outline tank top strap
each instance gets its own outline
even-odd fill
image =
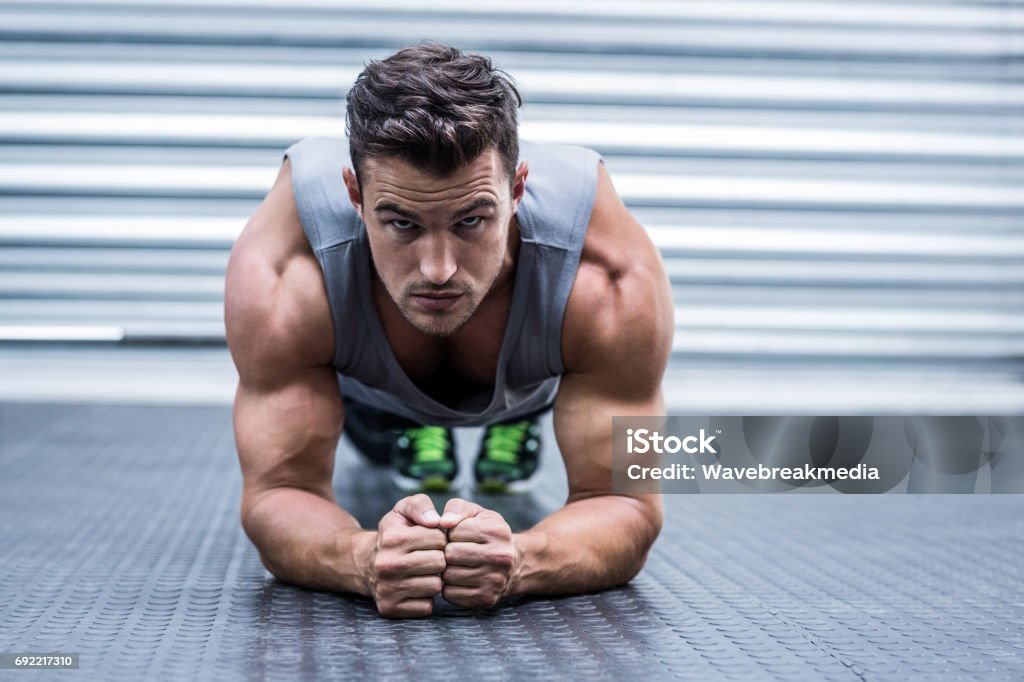
[[[368,258],[362,222],[348,197],[342,173],[343,166],[350,165],[347,140],[328,137],[310,137],[295,143],[286,150],[284,157],[290,159],[293,194],[303,230],[322,269],[336,340],[332,364],[340,371],[346,372],[364,362],[371,349],[361,329],[363,313],[360,307],[360,285],[354,265],[361,258]]]
[[[563,374],[565,370],[561,352],[561,332],[565,310],[575,279],[596,195],[597,167],[602,157],[594,150],[583,146],[544,144],[520,141],[520,158],[529,164],[525,195],[517,210],[524,246],[535,251],[536,270],[531,282],[519,345],[509,372],[518,382],[532,382]]]
[[[342,172],[344,166],[351,166],[347,140],[329,137],[310,137],[295,143],[286,150],[284,157],[290,159],[292,184],[296,204],[304,230],[314,251],[320,251],[358,237],[358,216],[348,197]]]

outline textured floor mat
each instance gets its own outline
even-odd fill
[[[300,589],[276,581],[263,569],[237,518],[241,485],[228,410],[222,408],[134,407],[0,404],[0,651],[81,653],[79,671],[0,671],[0,678],[21,679],[450,679],[457,674],[480,680],[543,677],[681,679],[1024,679],[1024,496],[668,496],[665,528],[642,574],[626,587],[592,595],[555,599],[527,599],[478,615],[440,602],[432,619],[408,621],[381,620],[369,600]],[[340,452],[334,487],[364,524],[374,524],[398,496],[383,471],[365,468],[344,444]],[[548,454],[544,482],[528,496],[478,499],[506,514],[514,528],[524,528],[561,503],[566,489],[558,461]],[[467,456],[474,451],[479,432],[461,431],[460,445]]]

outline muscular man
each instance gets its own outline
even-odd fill
[[[661,496],[611,493],[611,416],[662,414],[661,381],[671,348],[673,317],[669,284],[656,247],[621,202],[598,154],[586,148],[519,141],[515,114],[521,100],[511,81],[486,58],[428,42],[367,65],[348,95],[346,139],[310,138],[289,147],[275,183],[237,241],[231,255],[226,284],[226,337],[240,377],[234,411],[236,439],[244,482],[241,521],[267,569],[281,580],[314,589],[352,592],[371,597],[386,617],[431,614],[434,595],[470,608],[488,608],[508,594],[568,594],[618,585],[637,575],[662,524]],[[499,513],[459,498],[450,499],[440,514],[424,493],[401,498],[374,530],[365,529],[335,501],[332,485],[336,446],[343,430],[367,456],[391,459],[404,483],[448,484],[454,477],[449,427],[476,424],[490,427],[475,468],[477,483],[503,487],[529,477],[533,419],[552,406],[555,435],[570,482],[567,503],[531,528],[515,533]]]

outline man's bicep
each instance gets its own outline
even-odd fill
[[[571,299],[563,336],[564,354],[572,358],[572,370],[563,375],[555,406],[555,430],[568,475],[571,495],[582,496],[611,492],[612,417],[659,415],[664,413],[661,385],[671,351],[673,328],[671,294],[658,261],[651,259],[651,263],[637,267],[629,274],[595,289],[581,288],[579,298]],[[578,280],[573,293],[582,285]],[[594,290],[604,295],[593,296]]]
[[[286,276],[280,276],[257,250],[242,242],[232,253],[227,279],[225,319],[228,343],[239,377],[234,413],[236,441],[243,477],[243,509],[266,491],[281,486],[301,487],[331,500],[334,453],[343,420],[343,412],[335,370],[326,362],[331,350],[323,338],[305,331],[324,325],[315,308],[287,295],[295,286],[293,279],[298,268],[289,268]]]
[[[660,380],[643,391],[631,390],[623,392],[621,382],[617,388],[613,379],[607,376],[596,376],[584,374],[571,374],[563,376],[553,410],[556,439],[565,464],[571,499],[612,493],[612,417],[617,416],[643,416],[664,414],[664,408]]]
[[[281,487],[301,488],[333,501],[332,482],[336,449],[345,417],[334,369],[328,366],[292,370],[288,378],[276,384],[251,383],[242,378],[236,394],[234,414],[236,443],[243,477],[243,508],[268,490]]]

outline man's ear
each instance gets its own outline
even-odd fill
[[[528,172],[528,161],[521,161],[516,171],[513,180],[512,190],[513,210],[514,214],[525,192],[525,185]]]
[[[343,177],[346,187],[349,199],[359,215],[361,220],[363,216],[362,207],[362,199],[357,178],[353,170],[347,166],[343,168]]]

